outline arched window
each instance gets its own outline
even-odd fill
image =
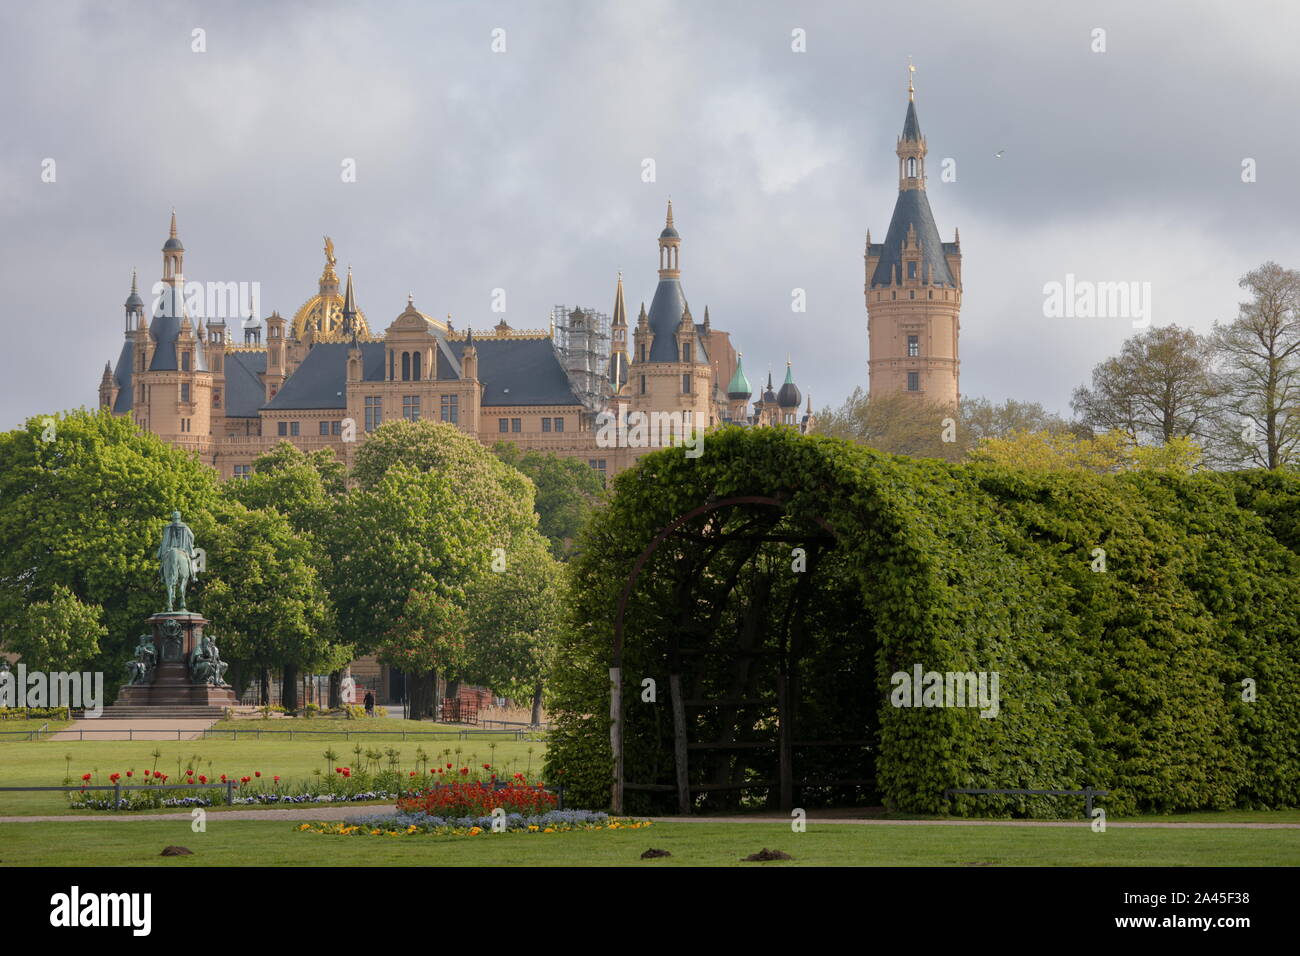
[[[909,157],[907,160],[907,175],[912,178],[917,177],[917,160],[913,157]]]
[[[412,359],[412,379],[418,382],[421,378],[421,359],[422,357],[420,352],[414,352]]]
[[[403,352],[401,360],[401,380],[406,381],[410,380],[411,370],[411,360],[409,352]]]

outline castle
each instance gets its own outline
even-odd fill
[[[125,339],[116,364],[106,364],[99,388],[99,403],[181,449],[192,451],[227,479],[249,476],[254,460],[284,439],[307,452],[329,447],[349,467],[358,443],[385,421],[432,419],[453,424],[489,445],[500,440],[537,450],[579,458],[606,476],[625,469],[660,442],[605,441],[600,424],[613,422],[622,438],[639,416],[676,416],[704,429],[724,423],[812,428],[811,396],[804,411],[789,361],[784,384],[775,389],[771,376],[756,400],[729,333],[714,328],[706,305],[702,322],[695,322],[681,285],[680,239],[669,200],[665,227],[659,235],[659,280],[648,312],[643,303],[634,326],[629,325],[621,273],[617,282],[612,320],[592,309],[555,309],[548,329],[516,330],[502,320],[489,330],[458,329],[417,309],[412,296],[383,332],[375,333],[357,302],[351,269],[341,294],[332,240],[326,239],[326,260],[316,291],[289,320],[274,312],[262,321],[249,314],[237,343],[221,315],[200,316],[202,299],[184,279],[183,248],[173,211],[154,303],[148,316],[134,276],[125,307]]]

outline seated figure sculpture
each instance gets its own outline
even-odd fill
[[[199,645],[195,647],[190,662],[190,676],[193,683],[206,683],[218,686],[224,686],[224,674],[229,665],[220,659],[218,647],[211,637],[205,635]]]
[[[153,679],[156,665],[156,652],[152,639],[146,634],[141,634],[134,650],[134,656],[126,665],[128,678],[127,685],[138,685],[151,683]]]

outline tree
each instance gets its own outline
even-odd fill
[[[81,410],[30,419],[24,427],[0,434],[0,600],[0,645],[11,643],[13,625],[29,605],[55,600],[55,587],[63,587],[84,605],[102,607],[100,621],[107,630],[92,665],[118,681],[144,620],[164,605],[156,554],[161,530],[173,509],[180,510],[193,529],[200,547],[208,548],[219,496],[215,472],[191,455],[171,447],[152,434],[139,431],[133,422],[107,413]],[[193,593],[200,608],[206,575],[200,575]]]
[[[859,386],[838,410],[824,409],[817,416],[816,433],[847,439],[887,453],[952,460],[959,458],[963,450],[958,425],[959,411],[952,406],[930,402],[917,395],[899,394],[873,399]]]
[[[961,401],[958,435],[960,444],[968,450],[986,438],[1004,438],[1018,431],[1040,431],[1056,434],[1074,433],[1078,426],[1069,422],[1035,402],[1022,402],[1010,398],[998,406],[984,398],[968,398]]]
[[[317,567],[312,543],[295,532],[287,519],[273,509],[252,510],[233,503],[211,534],[209,571],[211,575],[204,596],[204,609],[214,624],[212,631],[221,640],[223,656],[235,663],[246,662],[256,666],[263,676],[263,703],[268,703],[266,675],[274,665],[283,668],[283,703],[287,709],[297,709],[296,681],[300,670],[334,669],[351,660],[351,648],[331,641],[336,633],[329,597]]]
[[[70,589],[61,585],[54,585],[50,601],[38,601],[23,609],[5,640],[7,650],[20,655],[29,668],[55,672],[79,671],[87,668],[100,652],[99,642],[108,632],[100,622],[102,607],[80,602]]]
[[[321,582],[330,580],[330,553],[319,532],[332,523],[335,506],[346,485],[343,466],[334,460],[332,449],[306,454],[287,442],[283,442],[253,462],[253,474],[246,479],[228,482],[225,487],[228,496],[248,507],[277,512],[286,519],[296,535],[306,546],[305,560]],[[265,654],[259,660],[264,699],[270,682],[270,671],[273,666],[283,663],[283,682],[286,704],[295,703],[300,661],[292,655],[282,658]],[[330,706],[341,706],[343,669],[350,658],[337,660],[330,674]],[[321,644],[339,644],[339,636],[332,630],[318,635]],[[328,621],[331,629],[336,618],[331,606]]]
[[[460,660],[455,653],[455,608],[464,609],[464,591],[479,574],[491,573],[492,563],[510,559],[516,546],[537,532],[531,481],[493,456],[477,440],[448,424],[400,422],[383,425],[358,452],[353,476],[360,485],[339,502],[337,521],[329,528],[332,586],[342,634],[362,652],[376,650],[383,662],[409,669],[412,716],[434,713],[437,671],[458,680]]]
[[[469,678],[517,699],[532,698],[532,724],[540,723],[543,687],[548,674],[563,620],[566,582],[564,565],[552,558],[540,538],[520,544],[502,572],[480,575],[471,586],[467,595],[469,642],[467,650]]]
[[[1200,449],[1187,437],[1175,437],[1162,446],[1139,445],[1125,432],[1114,430],[1095,437],[1085,437],[1067,433],[1039,432],[1015,432],[1004,438],[985,439],[970,453],[970,460],[989,462],[1012,468],[1053,471],[1089,471],[1101,474],[1112,474],[1130,471],[1170,471],[1185,473],[1194,470],[1200,461]]]
[[[1218,432],[1231,457],[1274,469],[1296,462],[1300,448],[1300,414],[1295,413],[1300,401],[1300,273],[1270,261],[1241,278],[1239,285],[1251,294],[1251,300],[1241,303],[1238,317],[1228,325],[1215,324],[1211,347],[1222,374],[1224,401]]]
[[[1150,329],[1126,340],[1119,354],[1094,367],[1091,387],[1079,386],[1073,393],[1071,405],[1083,424],[1097,431],[1121,430],[1135,441],[1164,443],[1178,437],[1206,440],[1219,390],[1213,370],[1209,343],[1190,329],[1169,326]]]
[[[566,561],[573,553],[573,543],[602,498],[604,488],[602,480],[595,470],[578,459],[537,451],[522,451],[518,445],[508,442],[497,442],[492,451],[500,460],[520,471],[532,481],[535,487],[534,507],[539,518],[539,532],[550,541],[551,555]]]

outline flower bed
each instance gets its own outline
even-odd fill
[[[480,816],[444,817],[417,811],[399,811],[395,813],[359,815],[340,822],[303,823],[295,827],[297,831],[328,835],[377,835],[396,836],[434,835],[474,836],[492,832],[543,833],[601,830],[640,829],[651,825],[650,821],[611,818],[604,812],[580,810],[553,810],[539,815],[507,814],[502,822],[490,815]]]
[[[397,801],[398,810],[406,813],[442,817],[490,814],[493,809],[501,808],[516,815],[536,816],[558,808],[558,796],[545,789],[543,784],[528,784],[522,774],[516,774],[514,779],[504,786],[492,782],[454,783],[439,784],[417,795],[408,796]]]

